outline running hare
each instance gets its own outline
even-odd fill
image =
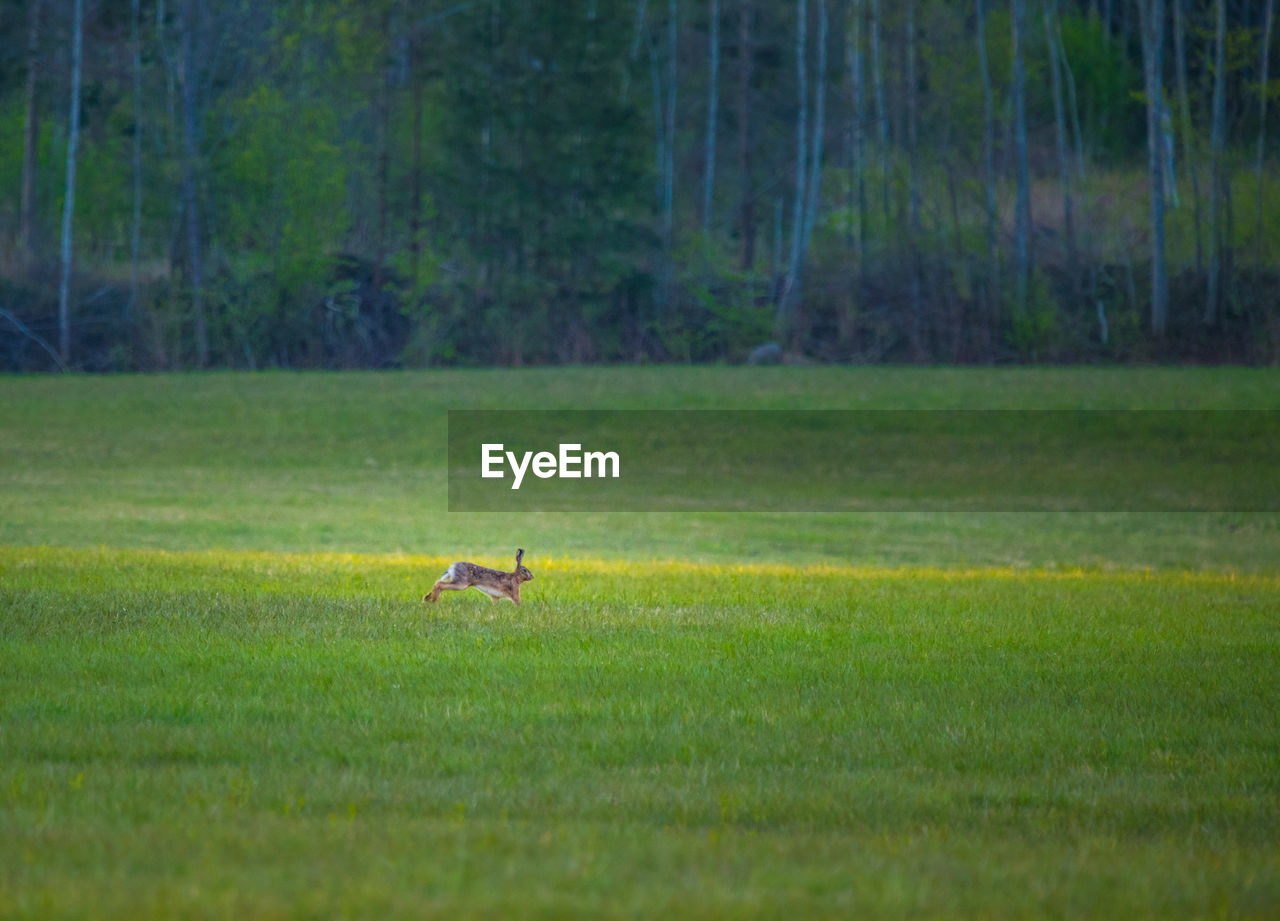
[[[459,561],[451,564],[423,600],[429,602],[437,601],[442,590],[460,591],[473,586],[491,599],[504,598],[520,605],[520,584],[534,579],[532,573],[522,565],[523,549],[518,549],[515,570],[511,572],[498,571],[469,562]]]

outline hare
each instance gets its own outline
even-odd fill
[[[441,577],[436,582],[431,592],[424,597],[424,602],[436,602],[439,598],[441,591],[448,590],[460,591],[473,586],[492,600],[504,597],[519,606],[520,602],[520,584],[534,579],[532,573],[522,565],[523,549],[517,549],[515,570],[511,572],[495,570],[469,562],[460,561],[452,563]]]

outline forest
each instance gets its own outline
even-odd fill
[[[728,362],[915,363],[1147,362],[1273,364],[1280,360],[1280,200],[1275,152],[1274,0],[273,0],[0,0],[0,371],[122,371]]]

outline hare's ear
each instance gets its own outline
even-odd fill
[[[523,548],[517,549],[516,560],[516,569],[518,570],[522,564],[522,559],[524,551]]]

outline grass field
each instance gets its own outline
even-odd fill
[[[1194,370],[915,371],[823,369],[570,370],[566,371],[0,380],[0,917],[901,917],[1276,917],[1280,907],[1280,519],[1276,514],[446,514],[442,409],[499,406],[909,408],[1278,408],[1274,372]],[[424,607],[420,595],[454,557],[505,565],[518,544],[536,575],[519,609],[466,592]]]

